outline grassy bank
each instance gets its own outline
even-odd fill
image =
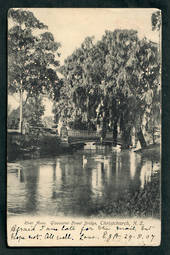
[[[160,159],[160,144],[151,144],[147,146],[148,147],[142,148],[141,149],[134,151],[137,153],[141,154],[142,156],[143,157],[148,159],[155,160],[159,161]]]
[[[146,184],[145,185],[143,189],[140,188],[133,193],[131,192],[126,192],[121,195],[123,196],[118,198],[120,199],[111,202],[106,200],[107,201],[101,201],[101,205],[100,203],[96,205],[93,212],[90,212],[94,215],[100,217],[152,217],[159,218],[160,216],[160,172],[156,172],[152,177],[152,181]]]

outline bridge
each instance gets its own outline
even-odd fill
[[[80,145],[80,146],[89,142],[100,143],[101,143],[101,134],[100,136],[99,132],[94,131],[82,130],[68,130],[67,133],[68,134],[63,137],[63,140],[61,136],[61,141],[62,139],[63,143],[73,146],[77,146]],[[16,141],[20,140],[21,134],[19,131],[20,130],[12,129],[8,129],[8,134],[10,138],[11,138],[13,142],[18,142]],[[50,143],[52,136],[54,140],[57,136],[56,129],[41,128],[45,137],[48,137],[49,135],[49,143]],[[112,144],[113,142],[113,136],[112,132],[107,132],[106,136],[103,142],[105,144]],[[120,145],[122,144],[120,135],[119,137],[118,135],[117,144]]]
[[[99,143],[101,138],[101,136],[98,132],[94,131],[82,130],[81,131],[77,130],[68,130],[68,142],[73,145],[74,143],[75,145],[77,144],[90,142]],[[107,132],[106,136],[103,142],[107,144],[112,144],[113,142],[113,136],[112,132]],[[118,135],[118,137],[117,144],[120,145],[122,144],[121,139]]]

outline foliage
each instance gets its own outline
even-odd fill
[[[19,108],[13,110],[10,112],[8,112],[8,114],[7,125],[9,129],[17,129],[19,124]]]
[[[154,31],[155,30],[159,31],[161,26],[161,12],[159,11],[157,11],[153,13],[151,18],[152,26],[152,30]]]
[[[28,100],[26,105],[24,105],[23,112],[23,119],[24,125],[27,125],[29,129],[30,127],[31,126],[37,126],[41,125],[42,121],[41,119],[44,113],[44,107],[42,103],[42,99],[40,95],[39,97],[30,97]],[[8,115],[8,123],[10,124],[10,128],[15,129],[18,127],[19,121],[19,108],[18,108],[14,110]]]
[[[45,116],[44,118],[43,116],[42,122],[43,126],[47,128],[53,128],[54,124],[54,120],[52,116]]]
[[[10,9],[9,16],[14,21],[15,25],[9,29],[9,42],[8,46],[9,54],[9,91],[21,92],[21,89],[25,91],[27,95],[26,103],[29,97],[33,97],[38,98],[38,95],[48,92],[54,100],[53,112],[55,113],[56,123],[60,120],[66,120],[69,126],[77,129],[100,130],[103,138],[105,137],[107,131],[113,131],[113,138],[116,142],[119,127],[121,131],[123,141],[125,147],[129,147],[131,143],[131,136],[132,128],[136,128],[140,141],[144,140],[142,132],[143,127],[152,134],[160,121],[160,62],[158,45],[150,41],[145,38],[140,41],[136,30],[124,30],[106,31],[101,40],[94,42],[94,37],[87,37],[81,45],[65,60],[64,64],[60,69],[58,59],[59,56],[58,49],[61,45],[55,41],[53,35],[48,32],[38,34],[35,30],[39,30],[46,29],[46,26],[35,18],[33,14],[27,11]],[[152,14],[152,22],[153,30],[160,28],[160,13],[157,12]],[[64,79],[60,80],[57,75],[57,70],[62,73]]]
[[[10,9],[8,13],[8,19],[13,21],[13,26],[9,29],[8,34],[8,78],[9,92],[18,92],[22,90],[26,92],[28,97],[33,95],[37,95],[46,91],[53,97],[57,94],[57,86],[59,86],[59,79],[56,73],[56,69],[59,65],[58,58],[59,56],[58,49],[61,45],[55,41],[53,35],[49,32],[40,33],[40,31],[48,27],[42,23],[34,16],[32,12],[21,10],[23,9]],[[55,95],[53,89],[55,86]]]
[[[71,56],[66,59],[64,65],[60,70],[64,76],[64,80],[62,90],[62,97],[57,104],[57,108],[60,104],[62,111],[61,115],[58,111],[58,117],[68,117],[66,112],[70,111],[70,117],[67,122],[78,123],[77,129],[82,126],[88,129],[92,129],[96,130],[98,126],[102,128],[102,132],[104,137],[107,130],[113,130],[113,133],[117,134],[117,126],[119,125],[121,129],[123,138],[126,139],[131,136],[131,131],[134,126],[140,131],[145,119],[145,122],[149,122],[151,118],[155,119],[153,108],[156,104],[158,113],[160,107],[159,103],[160,87],[159,83],[160,71],[160,62],[158,49],[158,45],[146,39],[140,40],[137,35],[137,31],[131,30],[116,30],[113,32],[107,30],[101,40],[95,43],[93,37],[87,37],[80,48],[76,49]],[[126,142],[128,147],[131,142],[129,138]]]
[[[139,188],[134,192],[127,191],[125,195],[123,192],[122,197],[114,201],[112,201],[105,199],[104,203],[103,205],[103,201],[98,203],[92,210],[91,215],[100,217],[104,217],[108,216],[115,217],[119,216],[120,217],[153,217],[160,218],[160,172],[157,172],[152,175],[152,182],[150,182],[146,183],[143,189]]]
[[[37,97],[30,97],[28,100],[27,105],[25,105],[23,113],[23,116],[26,122],[30,124],[29,125],[33,126],[37,126],[41,124],[42,122],[41,118],[44,113],[45,108],[43,104],[42,105],[42,100],[41,96]]]

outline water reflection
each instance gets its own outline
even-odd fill
[[[160,169],[159,162],[148,160],[143,160],[140,155],[129,151],[124,151],[120,152],[109,147],[94,146],[75,153],[72,155],[58,156],[51,158],[25,160],[12,164],[8,164],[8,209],[9,213],[20,214],[26,214],[71,215],[87,216],[93,214],[97,204],[102,204],[106,200],[112,202],[117,201],[129,192],[134,192],[139,188],[144,189],[146,183],[152,181],[152,174]]]

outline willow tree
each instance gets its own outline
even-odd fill
[[[41,22],[36,18],[32,12],[19,9],[10,9],[8,13],[9,24],[12,24],[8,31],[8,87],[10,93],[20,93],[20,121],[19,128],[22,134],[23,114],[23,105],[27,103],[27,101],[30,97],[34,97],[38,96],[47,92],[52,96],[56,96],[58,90],[57,86],[60,82],[58,77],[56,73],[56,69],[59,65],[58,58],[59,56],[58,49],[61,45],[55,41],[53,35],[47,31],[42,32],[42,30],[47,30],[47,26]],[[23,96],[24,92],[26,96],[25,102],[23,102]]]
[[[65,81],[64,86],[68,87],[69,85],[70,89],[69,90],[71,94],[70,100],[72,101],[72,105],[75,111],[75,115],[74,123],[76,122],[80,124],[76,126],[82,126],[87,129],[96,129],[96,110],[100,101],[99,92],[100,88],[99,86],[103,75],[102,70],[103,61],[105,52],[104,52],[103,48],[95,47],[92,37],[87,37],[79,48],[73,52],[71,56],[66,59],[61,71],[65,78],[64,79]],[[99,69],[101,70],[99,73]]]
[[[106,61],[104,66],[106,75],[104,76],[105,84],[103,91],[107,93],[111,100],[107,100],[107,104],[110,110],[110,114],[109,119],[113,125],[113,130],[114,136],[116,139],[117,131],[117,124],[119,123],[122,134],[123,143],[125,147],[129,147],[131,144],[131,136],[132,128],[135,127],[137,131],[137,135],[142,147],[146,147],[146,142],[142,131],[143,119],[149,111],[151,116],[151,109],[153,105],[159,105],[158,94],[159,94],[160,64],[158,45],[146,39],[140,40],[137,35],[137,31],[131,30],[116,30],[113,32],[107,31],[102,39],[108,47],[108,53],[106,56]]]
[[[126,64],[129,60],[136,45],[137,41],[137,32],[133,30],[116,30],[114,31],[106,31],[102,39],[102,41],[107,49],[107,53],[105,57],[104,71],[105,75],[103,78],[103,85],[102,89],[104,94],[106,95],[106,106],[109,114],[107,120],[109,126],[113,131],[113,139],[116,145],[117,141],[117,137],[118,131],[117,132],[118,125],[122,128],[124,137],[130,137],[127,135],[128,125],[124,126],[121,125],[123,116],[127,116],[126,111],[128,107],[128,102],[127,98],[132,95],[126,83],[126,72],[125,68]],[[126,136],[125,134],[126,129]]]
[[[137,130],[138,138],[143,148],[147,145],[142,131],[143,119],[145,113],[150,109],[154,102],[153,94],[157,91],[159,78],[159,57],[157,45],[145,39],[139,40],[136,30],[116,30],[114,31],[106,31],[101,40],[96,43],[93,42],[93,38],[86,38],[82,45],[67,58],[62,69],[65,81],[64,86],[66,86],[65,91],[70,87],[70,95],[69,99],[75,112],[74,119],[78,119],[79,123],[81,122],[86,123],[86,128],[92,128],[97,129],[97,125],[101,126],[103,139],[108,131],[113,131],[113,140],[116,144],[117,140],[118,126],[120,126],[124,147],[127,148],[131,145],[131,133],[134,126]]]
[[[137,135],[142,147],[146,147],[146,142],[142,130],[143,125],[146,126],[147,121],[152,118],[155,118],[155,116],[152,116],[152,111],[153,107],[157,107],[160,103],[159,95],[160,89],[160,64],[159,49],[157,44],[150,41],[145,38],[143,40],[139,40],[133,55],[129,62],[127,63],[126,68],[127,73],[126,78],[126,82],[132,93],[135,98],[135,102],[134,111],[135,115],[134,122],[132,123],[135,127],[137,131]]]

